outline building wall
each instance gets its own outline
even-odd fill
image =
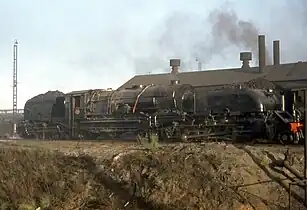
[[[13,119],[13,115],[10,113],[6,114],[0,114],[0,138],[2,138],[6,136],[11,135],[13,132],[13,123],[14,125]],[[16,118],[17,119],[17,123],[23,119],[23,115],[22,114],[18,114]]]
[[[0,121],[0,138],[3,138],[9,136],[13,133],[13,123],[11,122],[6,122],[2,121],[1,123]]]

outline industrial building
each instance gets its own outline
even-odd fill
[[[258,78],[264,78],[286,89],[295,89],[305,87],[307,87],[307,62],[303,62],[280,64],[280,44],[279,40],[273,41],[273,65],[266,65],[266,55],[265,36],[260,34],[258,38],[259,42],[259,66],[250,68],[249,63],[252,57],[250,52],[243,52],[239,55],[243,65],[239,68],[214,70],[198,71],[180,72],[179,67],[181,62],[177,62],[178,66],[172,66],[173,70],[169,73],[159,74],[137,75],[132,78],[119,88],[127,88],[134,85],[149,84],[169,84],[170,80],[175,77],[179,79],[181,83],[187,84],[191,84],[196,87],[213,86],[219,86],[234,83],[240,83],[249,81]]]
[[[249,64],[252,58],[251,52],[240,52],[240,59],[242,62],[242,66],[238,68],[213,70],[199,71],[180,72],[179,68],[180,66],[180,59],[175,59],[170,61],[170,65],[172,69],[170,73],[158,74],[139,75],[135,76],[125,83],[119,88],[129,88],[135,85],[157,84],[161,84],[165,85],[174,80],[178,80],[182,84],[191,84],[196,88],[217,87],[235,83],[242,83],[257,79],[261,79],[269,81],[280,87],[285,93],[286,107],[290,108],[295,100],[301,96],[302,98],[302,93],[296,90],[307,88],[307,62],[301,62],[280,64],[280,41],[278,40],[273,41],[273,65],[266,65],[266,50],[265,35],[259,35],[258,38],[259,65],[255,67],[251,67]]]

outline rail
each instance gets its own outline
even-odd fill
[[[0,114],[13,114],[13,109],[0,109]],[[19,114],[23,114],[24,113],[24,109],[17,109],[17,113]]]

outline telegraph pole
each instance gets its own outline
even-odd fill
[[[16,40],[14,41],[13,50],[13,135],[14,137],[17,133],[17,118],[16,120],[17,112],[17,61],[18,45],[18,41]]]

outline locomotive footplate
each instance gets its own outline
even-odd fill
[[[137,134],[140,130],[147,130],[148,128],[148,120],[145,118],[132,117],[118,118],[110,117],[108,118],[101,118],[93,120],[84,120],[79,122],[79,132],[89,135],[92,134],[98,135],[105,134],[116,135],[114,136],[120,135],[126,133],[133,133]]]

